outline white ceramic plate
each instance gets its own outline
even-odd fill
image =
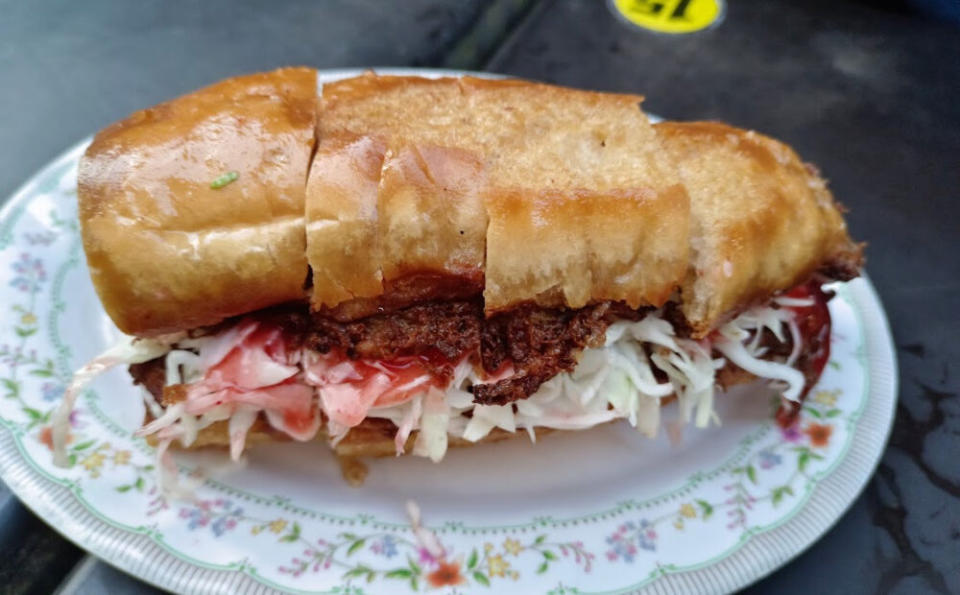
[[[278,444],[252,450],[247,466],[204,482],[192,503],[167,500],[155,489],[152,449],[131,434],[143,417],[142,405],[124,370],[115,370],[96,381],[82,397],[73,422],[70,470],[52,467],[49,446],[49,417],[74,369],[111,344],[118,335],[97,301],[86,271],[75,219],[76,166],[86,143],[79,144],[32,178],[0,212],[0,475],[26,505],[71,540],[110,563],[156,585],[176,591],[223,593],[283,591],[347,593],[401,592],[439,587],[456,592],[721,592],[745,586],[793,558],[831,527],[863,488],[882,452],[892,421],[897,385],[894,352],[884,312],[869,282],[861,279],[840,287],[830,307],[835,326],[830,364],[805,405],[799,430],[784,433],[771,420],[771,397],[765,390],[747,386],[718,399],[722,427],[686,431],[678,446],[664,438],[648,441],[624,424],[542,439],[536,446],[523,439],[451,452],[440,465],[414,457],[374,461],[366,484],[358,489],[345,486],[336,463],[323,444]],[[443,560],[433,559],[416,546],[403,509],[406,499],[416,500],[447,551]],[[179,457],[184,472],[206,465],[198,455]],[[346,74],[327,72],[326,80]]]

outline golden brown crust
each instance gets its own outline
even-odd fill
[[[312,307],[342,319],[351,319],[425,299],[467,297],[482,292],[486,217],[480,196],[482,186],[482,164],[470,153],[449,148],[397,143],[389,151],[380,137],[359,136],[352,133],[327,131],[319,145],[307,184],[307,254],[313,273]]]
[[[363,264],[377,267],[380,280],[379,291],[365,291],[348,278],[335,279],[346,290],[337,295],[326,292],[313,296],[313,309],[330,311],[336,318],[349,319],[367,315],[385,308],[400,307],[421,299],[468,296],[482,292],[486,221],[481,196],[483,188],[483,161],[477,154],[449,144],[433,144],[430,139],[439,138],[422,112],[428,100],[428,88],[434,86],[446,94],[444,101],[449,104],[450,84],[456,85],[455,78],[432,82],[426,79],[370,75],[324,85],[319,128],[320,139],[359,134],[376,138],[385,145],[385,153],[381,170],[374,176],[378,185],[369,223],[377,237],[368,243],[377,245],[380,252]],[[409,82],[420,90],[413,100],[391,92],[391,83]],[[308,193],[308,205],[325,200],[324,194]]]
[[[378,196],[379,232],[383,247],[382,273],[386,283],[420,273],[435,273],[472,280],[483,280],[485,241],[487,219],[482,199],[485,184],[483,159],[478,154],[456,148],[394,140],[383,165]]]
[[[368,418],[358,426],[350,430],[346,437],[337,444],[334,448],[335,453],[340,456],[355,457],[387,457],[396,456],[396,449],[394,439],[396,428],[392,423],[387,420]],[[509,432],[496,427],[487,436],[476,442],[472,442],[451,436],[447,438],[449,447],[462,448],[482,444],[486,444],[504,441],[518,436],[527,437],[525,431]],[[413,431],[405,446],[405,453],[411,454],[419,432]],[[538,435],[549,433],[549,430],[538,430]]]
[[[507,309],[532,300],[541,306],[580,308],[592,302],[621,301],[634,308],[644,305],[662,305],[673,292],[686,271],[688,206],[686,195],[678,185],[660,192],[648,189],[601,192],[503,192],[488,197],[489,215],[485,303],[487,312]]]
[[[359,298],[374,298],[382,293],[381,253],[377,206],[378,186],[386,149],[384,143],[377,138],[346,133],[330,133],[321,139],[311,168],[306,190],[306,250],[313,277],[312,304],[317,308]]]
[[[397,428],[388,420],[376,418],[367,418],[360,425],[351,429],[345,438],[332,448],[335,454],[342,457],[387,457],[396,456],[394,437]],[[219,421],[199,431],[195,441],[185,450],[193,450],[203,448],[229,448],[228,421]],[[255,423],[248,433],[246,439],[246,447],[275,442],[290,442],[290,437],[274,429],[261,417]],[[499,442],[519,436],[526,437],[526,431],[508,432],[496,427],[487,436],[476,442],[472,442],[451,436],[448,443],[450,447],[460,448],[483,444]],[[411,453],[419,431],[413,431],[405,446],[405,453]],[[545,428],[537,428],[537,436],[546,435],[555,431]],[[315,440],[327,441],[327,434],[321,429]],[[155,437],[150,436],[148,440],[154,447],[157,443]],[[178,442],[174,442],[172,447],[182,449]]]
[[[124,332],[143,335],[201,326],[281,302],[303,300],[307,263],[312,266],[312,306],[344,321],[423,300],[471,297],[483,293],[488,314],[527,303],[573,308],[600,301],[620,301],[634,307],[661,304],[682,287],[683,311],[699,338],[728,316],[819,271],[845,278],[854,275],[862,260],[862,247],[850,242],[841,215],[822,179],[786,146],[756,133],[714,123],[662,123],[653,129],[640,109],[641,97],[582,91],[516,80],[363,76],[327,84],[318,109],[312,69],[285,69],[232,79],[134,115],[100,132],[80,164],[80,216],[91,275],[107,311]],[[210,182],[226,171],[238,171],[239,179],[221,189],[210,189]],[[307,180],[317,109],[323,113],[316,127],[321,140]]]
[[[691,263],[682,294],[683,311],[697,338],[705,335],[726,318],[749,305],[767,300],[773,293],[792,288],[819,270],[846,269],[846,277],[853,275],[861,260],[862,247],[851,242],[840,212],[823,180],[786,145],[757,133],[714,122],[667,122],[654,125],[670,158],[678,168],[691,202]]]
[[[484,282],[482,274],[478,277],[453,276],[441,273],[429,272],[417,272],[383,283],[383,293],[375,297],[354,299],[342,302],[332,308],[322,308],[321,313],[342,322],[351,321],[375,314],[381,314],[402,309],[414,304],[435,301],[464,300],[474,298],[482,293]]]
[[[319,135],[362,134],[384,140],[387,150],[378,197],[381,245],[386,245],[381,271],[387,292],[391,282],[414,270],[470,279],[486,279],[484,296],[490,312],[532,301],[578,308],[590,301],[617,300],[636,306],[662,303],[679,285],[687,268],[688,207],[684,191],[661,154],[656,136],[639,107],[642,97],[581,91],[525,81],[454,78],[383,77],[370,74],[324,85]],[[337,300],[314,300],[314,306],[338,307]],[[344,304],[339,310],[366,312],[369,308]]]
[[[82,159],[79,171],[79,216],[91,277],[108,314],[122,331],[143,336],[215,323],[223,318],[302,297],[307,270],[303,227],[304,183],[314,142],[316,107],[316,74],[313,69],[291,68],[230,79],[130,116],[98,133]],[[236,180],[216,190],[210,183],[230,171],[238,173]]]

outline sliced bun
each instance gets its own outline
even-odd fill
[[[343,133],[326,135],[318,145],[306,187],[306,254],[312,270],[312,300],[315,305],[336,304],[358,298],[375,298],[383,292],[377,210],[378,186],[385,153],[385,144],[371,137]]]
[[[336,455],[343,457],[386,457],[397,455],[394,439],[397,428],[390,420],[379,418],[367,418],[354,428],[332,449]],[[212,447],[229,449],[228,421],[220,421],[200,430],[195,441],[188,449]],[[272,428],[261,416],[247,433],[246,447],[272,442],[284,442],[292,440],[289,436]],[[483,444],[499,442],[517,437],[528,438],[527,432],[521,429],[511,432],[495,427],[490,433],[480,440],[473,442],[448,435],[449,446],[462,448]],[[758,380],[755,376],[733,365],[727,365],[718,372],[718,384],[724,389]],[[405,453],[411,454],[419,432],[414,429],[405,446]],[[536,437],[575,430],[559,430],[537,427]],[[325,441],[329,438],[322,427],[315,440]],[[675,400],[675,395],[661,398],[661,405],[667,405]],[[152,436],[147,439],[154,443],[156,438]],[[172,446],[179,447],[175,441]]]
[[[410,285],[402,280],[412,276],[432,276],[439,285],[445,276],[460,279],[466,289],[483,293],[489,313],[532,301],[551,306],[581,307],[591,301],[616,300],[635,306],[663,303],[682,281],[688,262],[688,200],[640,107],[641,97],[580,91],[524,81],[453,78],[384,77],[371,74],[324,85],[320,124],[321,149],[347,134],[385,148],[376,206],[362,211],[377,219],[378,237],[372,237],[373,223],[366,225],[368,250],[359,269],[372,271],[378,259],[384,293]],[[352,270],[337,278],[315,273],[327,265],[311,257],[316,288],[325,282],[345,290],[314,292],[314,307],[350,309],[346,295],[369,299],[376,276],[355,277]],[[339,220],[312,218],[309,211],[327,212],[339,194],[308,190],[308,247],[337,234]],[[349,147],[342,147],[340,159],[348,159]]]
[[[376,418],[367,418],[359,425],[351,429],[345,438],[332,448],[335,454],[342,457],[380,457],[397,456],[394,436],[397,430],[393,423],[388,420]],[[227,421],[219,421],[199,431],[195,440],[188,449],[213,448],[229,449],[230,442]],[[246,447],[273,442],[287,442],[292,440],[289,436],[270,427],[263,418],[259,418],[246,436]],[[496,427],[486,436],[475,443],[457,437],[449,437],[449,447],[466,447],[482,444],[498,442],[517,437],[528,438],[526,431],[508,432]],[[418,433],[413,431],[406,444],[405,453],[412,452]],[[537,437],[556,431],[545,428],[537,428]],[[315,440],[327,441],[327,434],[321,429]],[[156,446],[156,437],[151,435],[147,440]],[[172,446],[179,449],[179,444],[175,441]]]
[[[83,242],[93,283],[108,314],[123,332],[140,335],[156,334],[216,323],[223,319],[285,301],[304,299],[303,285],[307,275],[304,230],[304,185],[314,144],[316,109],[316,72],[311,68],[287,68],[271,72],[233,78],[137,113],[99,132],[80,161],[78,199]],[[219,188],[211,188],[213,182],[232,171],[237,179]]]
[[[851,242],[839,208],[816,169],[804,163],[790,147],[761,134],[713,122],[666,122],[654,125],[670,160],[677,168],[689,195],[691,214],[691,265],[682,289],[682,309],[696,337],[703,337],[725,319],[781,290],[792,288],[819,270],[828,271],[834,279],[854,277],[861,263],[862,247]]]
[[[622,302],[634,308],[678,300],[696,338],[706,336],[721,320],[823,271],[834,279],[856,275],[863,249],[850,241],[840,212],[820,176],[787,146],[759,134],[716,123],[662,123],[652,127],[640,108],[641,96],[581,91],[526,81],[365,75],[324,85],[319,103],[313,69],[290,68],[228,80],[136,114],[99,132],[81,161],[79,177],[80,223],[91,276],[108,314],[124,333],[146,335],[195,328],[283,302],[310,301],[313,308],[345,321],[423,301],[483,296],[488,315],[527,303],[575,309],[599,301]],[[230,171],[237,179],[217,189],[210,183]]]

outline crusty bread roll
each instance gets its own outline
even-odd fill
[[[757,133],[714,122],[665,122],[655,125],[669,159],[678,169],[691,201],[691,264],[682,292],[683,311],[697,338],[704,336],[725,319],[777,292],[793,287],[821,268],[836,278],[854,277],[861,261],[862,247],[851,242],[842,215],[821,177],[786,145]]]
[[[454,149],[399,144],[389,151],[381,139],[342,132],[326,134],[320,143],[307,186],[307,250],[313,273],[312,303],[316,309],[340,307],[332,313],[351,318],[372,313],[383,301],[385,294],[407,304],[424,297],[464,297],[482,292],[486,217],[480,197],[482,165],[472,154]]]
[[[669,298],[682,280],[688,262],[688,199],[681,186],[672,186],[659,191],[649,188],[626,188],[604,192],[580,190],[554,191],[515,190],[494,194],[488,201],[489,216],[486,287],[484,293],[486,312],[494,312],[532,301],[544,307],[580,308],[594,302],[621,301],[633,308],[649,305],[660,306]]]
[[[318,250],[317,256],[342,260],[341,277],[330,276],[328,263],[311,257],[315,288],[326,284],[344,291],[314,290],[314,308],[351,308],[346,297],[371,298],[376,276],[365,272],[380,268],[383,293],[389,293],[404,279],[416,275],[459,278],[468,291],[483,292],[488,313],[531,301],[551,306],[581,307],[591,301],[616,300],[635,306],[663,303],[682,281],[688,263],[688,201],[669,162],[665,160],[637,96],[594,93],[522,81],[455,78],[384,77],[370,74],[324,85],[319,126],[322,155],[345,135],[385,147],[376,207],[362,210],[372,219],[365,227],[366,252],[335,255]],[[345,209],[341,219],[312,217],[311,211],[326,214],[342,194],[320,182],[308,189],[308,251],[353,227],[353,213]],[[359,255],[362,278],[349,266]],[[349,147],[341,147],[339,160],[348,159]],[[354,308],[356,314],[368,314],[373,308]]]
[[[314,141],[316,110],[316,71],[308,68],[285,68],[277,71],[233,78],[137,113],[99,132],[80,162],[78,200],[83,242],[93,282],[108,314],[122,331],[130,334],[150,335],[216,323],[225,318],[289,300],[304,299],[303,285],[307,275],[304,230],[304,186]],[[228,172],[236,172],[236,180],[216,189],[210,185]]]
[[[475,291],[482,290],[487,220],[482,198],[486,185],[484,159],[477,153],[457,148],[418,143],[414,138],[392,142],[386,155],[381,175],[378,197],[379,231],[382,244],[382,273],[386,283],[416,275],[438,273],[461,279]]]
[[[397,455],[395,440],[397,428],[391,421],[383,418],[368,417],[349,431],[345,437],[332,448],[337,455],[343,457],[391,457]],[[230,443],[227,421],[218,421],[199,431],[195,440],[189,448],[216,448],[229,449]],[[261,415],[249,430],[245,443],[247,447],[259,444],[292,440],[289,436],[271,427]],[[512,432],[494,427],[486,436],[475,442],[448,435],[448,446],[462,448],[483,444],[494,443],[518,437],[527,438],[527,432],[522,429]],[[755,381],[756,377],[735,366],[725,366],[718,374],[718,384],[725,389]],[[537,437],[577,430],[560,430],[538,426],[535,431]],[[412,453],[419,431],[413,430],[407,440],[404,450],[406,454]],[[321,424],[320,430],[314,440],[327,441],[326,424]],[[676,399],[672,395],[661,399],[661,406],[666,406]],[[150,436],[148,440],[156,446],[156,436]],[[174,440],[172,447],[177,448],[180,444]]]
[[[306,216],[307,256],[312,268],[312,298],[315,305],[334,304],[360,298],[375,298],[383,292],[380,259],[379,231],[377,224],[377,201],[379,181],[385,152],[383,143],[370,137],[347,134],[329,134],[318,144],[306,188]]]
[[[361,76],[325,85],[318,105],[313,69],[295,68],[231,79],[139,113],[98,133],[80,165],[79,202],[84,244],[93,281],[108,313],[124,333],[148,335],[197,327],[282,302],[308,299],[303,284],[312,266],[312,307],[345,320],[420,301],[483,295],[488,314],[525,303],[574,308],[598,301],[621,301],[633,307],[659,304],[677,295],[697,337],[707,334],[722,318],[798,283],[818,269],[843,274],[859,266],[861,249],[850,242],[841,216],[822,180],[786,146],[755,133],[713,123],[662,123],[653,129],[639,107],[642,97],[588,92],[516,80]],[[218,189],[210,183],[228,171],[238,178]],[[316,126],[320,142],[307,179]]]
[[[344,457],[391,457],[397,455],[395,442],[396,426],[389,420],[378,418],[367,418],[357,426],[350,429],[349,433],[332,448],[337,455]],[[229,449],[230,443],[227,421],[218,421],[200,430],[188,449],[192,450],[199,448],[216,448]],[[274,442],[284,442],[292,440],[289,436],[274,429],[261,417],[256,421],[247,434],[245,442],[246,447]],[[495,428],[475,443],[450,435],[448,445],[452,447],[465,447],[502,441],[519,436],[528,437],[527,431],[509,432],[500,428]],[[406,442],[405,453],[411,454],[419,432],[414,430]],[[328,437],[322,425],[314,440],[327,441]],[[559,431],[546,428],[536,428],[537,437]],[[156,435],[150,435],[147,440],[153,445],[157,445]],[[179,442],[173,441],[172,447],[179,448]]]

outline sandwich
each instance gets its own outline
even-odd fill
[[[622,419],[649,437],[659,432],[662,404],[676,400],[679,419],[701,427],[717,422],[714,399],[731,385],[762,380],[782,393],[781,423],[790,424],[829,357],[830,322],[824,283],[853,279],[860,271],[863,247],[850,239],[840,210],[820,174],[785,145],[761,134],[714,122],[649,122],[639,96],[583,91],[518,80],[378,76],[374,73],[326,84],[318,93],[313,70],[292,68],[229,80],[144,111],[99,132],[80,163],[79,216],[91,278],[107,313],[127,339],[80,369],[56,417],[53,436],[62,458],[67,416],[82,385],[106,367],[126,364],[147,405],[142,435],[154,442],[169,471],[168,448],[226,447],[235,460],[253,444],[279,440],[326,440],[341,457],[417,454],[439,462],[449,448],[590,427]]]

